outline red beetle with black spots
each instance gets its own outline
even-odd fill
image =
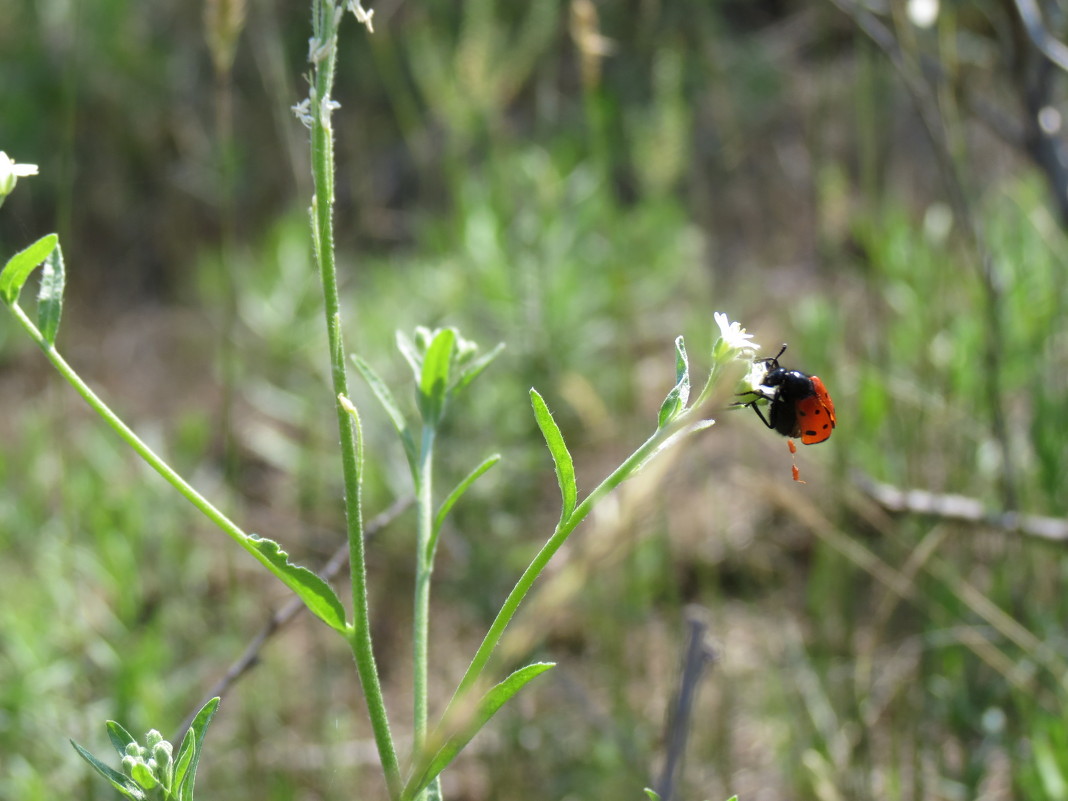
[[[753,364],[763,364],[763,378],[752,382],[753,388],[748,394],[758,396],[752,400],[741,402],[734,405],[751,407],[767,427],[789,438],[800,438],[803,444],[810,445],[827,441],[836,425],[836,418],[834,405],[821,379],[817,376],[781,366],[779,359],[787,348],[784,344],[775,357],[758,360]],[[764,415],[758,404],[761,398],[769,402],[768,417]],[[794,479],[800,481],[796,464],[793,469]],[[791,440],[789,446],[792,454],[796,450]]]

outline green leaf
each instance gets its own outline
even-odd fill
[[[488,691],[480,700],[472,717],[459,729],[448,737],[419,770],[416,770],[401,795],[402,799],[412,799],[431,783],[450,763],[501,707],[533,679],[555,666],[555,663],[534,663],[516,671]]]
[[[422,358],[415,344],[402,332],[398,330],[396,333],[396,343],[398,348],[409,364],[413,372],[414,380],[418,383],[420,379],[422,368]]]
[[[199,757],[196,753],[195,739],[191,727],[186,733],[176,755],[173,762],[174,769],[172,783],[172,794],[181,801],[183,795],[182,784],[195,757]],[[190,788],[189,794],[193,793]]]
[[[1047,736],[1041,735],[1033,739],[1032,745],[1034,760],[1040,782],[1045,792],[1045,797],[1056,799],[1068,798],[1068,782],[1060,765],[1059,755]]]
[[[134,801],[144,801],[146,794],[133,780],[103,763],[76,742],[70,739],[72,745],[82,758],[86,761],[106,780],[118,791]]]
[[[442,526],[450,510],[474,482],[482,475],[498,463],[501,458],[500,454],[494,454],[483,461],[461,481],[440,506],[436,515],[431,536],[427,548],[427,555],[432,556],[436,547],[436,543]]]
[[[263,564],[304,601],[309,610],[334,629],[345,634],[347,628],[344,608],[331,586],[314,572],[301,566],[295,565],[288,561],[288,554],[282,550],[277,542],[252,534],[245,541],[245,547]]]
[[[660,409],[658,419],[658,429],[663,428],[674,420],[685,409],[689,399],[690,387],[689,366],[683,337],[679,336],[675,341],[676,357],[676,384],[668,394]]]
[[[46,342],[50,345],[54,345],[61,318],[65,283],[65,270],[61,247],[57,244],[55,248],[45,259],[38,297],[37,314],[37,324]]]
[[[185,736],[179,751],[174,777],[174,787],[178,788],[177,796],[179,801],[193,801],[193,791],[196,771],[202,751],[207,729],[220,703],[220,697],[214,697],[197,714]]]
[[[58,234],[48,234],[13,256],[8,261],[0,274],[0,297],[6,304],[11,305],[16,302],[22,287],[34,269],[50,255],[58,243]]]
[[[426,351],[423,358],[417,398],[420,412],[425,424],[431,427],[436,427],[442,418],[448,397],[449,387],[449,376],[456,339],[455,329],[447,328],[438,330]]]
[[[139,761],[131,768],[132,779],[145,790],[153,790],[159,783],[155,776],[146,764]]]
[[[660,797],[658,793],[650,788],[644,788],[644,792],[651,801],[660,801]]]
[[[440,777],[438,777],[432,781],[425,790],[425,801],[442,801],[442,797]]]
[[[457,380],[452,392],[456,393],[467,387],[500,353],[504,348],[504,343],[500,343],[490,351],[471,362],[464,367],[458,380]]]
[[[135,738],[117,722],[108,720],[106,723],[106,728],[110,740],[120,758],[127,756],[127,746],[136,742]]]
[[[568,519],[574,510],[577,502],[577,484],[572,457],[567,448],[562,434],[543,399],[536,390],[531,389],[530,394],[536,419],[553,459],[561,492],[562,502],[561,522]]]
[[[680,335],[675,341],[676,357],[676,371],[677,385],[685,384],[689,388],[689,371],[688,358],[685,347],[684,337]]]
[[[401,440],[410,463],[414,464],[417,456],[414,443],[406,420],[391,391],[367,362],[355,354],[351,357],[356,367],[388,415]]]

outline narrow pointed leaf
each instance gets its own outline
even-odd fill
[[[500,454],[494,454],[483,461],[456,486],[439,508],[435,518],[432,534],[427,547],[428,555],[432,555],[436,547],[436,543],[442,526],[450,510],[476,480],[499,462],[501,458]]]
[[[577,485],[573,461],[566,445],[562,434],[543,399],[536,390],[531,389],[530,394],[536,419],[553,459],[561,492],[562,504],[561,521],[568,519],[574,510],[577,502]]]
[[[10,305],[16,302],[22,287],[32,271],[50,255],[58,243],[58,234],[48,234],[13,256],[8,261],[0,274],[0,297],[6,304]]]
[[[118,791],[134,801],[144,801],[146,794],[133,780],[102,762],[76,742],[71,740],[72,745],[82,758],[86,761],[106,780]]]
[[[516,671],[487,692],[480,701],[474,715],[461,729],[449,736],[422,768],[415,772],[402,794],[402,799],[410,799],[415,797],[435,779],[486,724],[501,707],[533,679],[555,666],[555,663],[534,663]]]
[[[352,355],[352,359],[356,367],[386,412],[402,441],[403,446],[410,463],[414,463],[416,456],[415,446],[405,418],[391,391],[369,364],[356,355]]]
[[[174,786],[178,788],[178,801],[193,801],[193,790],[196,771],[203,748],[203,744],[207,729],[220,703],[220,697],[215,697],[202,707],[194,719],[183,741],[181,751],[187,751],[186,742],[192,742],[192,747],[188,750],[192,755],[182,767],[180,776],[176,765]]]
[[[661,407],[658,418],[658,428],[663,428],[675,419],[685,409],[689,399],[690,389],[689,364],[683,337],[679,336],[675,342],[676,356],[676,384],[668,394]]]
[[[646,795],[650,801],[660,801],[660,795],[655,791],[650,788],[645,788],[644,791]]]
[[[676,381],[677,385],[685,384],[688,389],[689,386],[689,369],[687,352],[685,348],[684,337],[680,335],[675,341],[676,357]]]
[[[685,408],[677,385],[667,395],[659,411],[658,418],[658,429],[662,429],[676,419]]]
[[[136,742],[135,738],[117,722],[108,720],[106,723],[106,729],[111,743],[117,752],[120,758],[126,756],[126,749],[129,744]]]
[[[409,364],[413,372],[414,379],[417,383],[420,379],[422,367],[422,359],[414,343],[409,339],[407,335],[398,330],[396,333],[396,343],[398,348]]]
[[[160,784],[147,765],[141,762],[137,762],[131,769],[132,777],[133,781],[146,790],[151,791]]]
[[[182,799],[181,786],[195,756],[195,739],[191,728],[186,731],[181,744],[174,758],[174,769],[172,786],[176,788],[177,798]]]
[[[278,543],[252,534],[244,543],[246,548],[287,586],[304,601],[305,605],[318,617],[337,631],[344,633],[347,627],[344,608],[331,586],[314,572],[308,569],[289,562],[287,553],[281,549]]]
[[[44,262],[37,307],[37,324],[46,342],[50,345],[54,345],[61,318],[65,283],[65,272],[61,246],[57,245]]]
[[[463,370],[453,389],[454,392],[458,392],[467,387],[501,352],[504,348],[504,343],[500,343],[487,353],[479,357],[466,366]]]
[[[432,427],[436,427],[444,413],[449,387],[449,375],[456,339],[455,329],[446,328],[437,331],[423,358],[418,391],[418,404],[424,423]]]

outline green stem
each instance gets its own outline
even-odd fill
[[[428,658],[429,604],[433,556],[431,549],[431,538],[434,521],[432,486],[433,449],[436,431],[432,426],[424,425],[419,460],[415,474],[417,527],[415,591],[413,617],[413,755],[421,754],[426,738],[428,714]]]
[[[150,466],[210,520],[245,548],[250,537],[241,528],[198,492],[130,429],[82,379],[72,367],[63,359],[54,346],[49,344],[39,330],[16,302],[9,307],[31,337],[40,347],[50,362],[97,414]]]
[[[682,421],[689,417],[695,406],[679,417],[674,425],[658,430],[583,500],[566,520],[561,520],[554,532],[525,570],[505,600],[459,684],[442,717],[445,722],[450,713],[475,685],[523,599],[544,568],[570,535],[602,498],[612,491],[633,474],[638,466],[655,453],[657,449],[680,430]]]
[[[337,26],[333,3],[320,0],[314,5],[313,20],[317,42],[324,45],[314,65],[314,83],[310,99],[312,168],[315,192],[312,205],[313,239],[323,290],[336,412],[338,420],[345,491],[345,506],[350,555],[350,573],[353,597],[353,627],[350,644],[363,690],[376,743],[391,799],[399,798],[401,787],[400,771],[374,656],[370,625],[361,508],[361,468],[355,421],[341,404],[340,398],[348,395],[333,236],[334,168],[332,128],[330,121],[332,110],[331,96],[337,52]]]

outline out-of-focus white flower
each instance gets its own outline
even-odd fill
[[[752,337],[739,322],[729,320],[726,314],[719,312],[714,312],[714,319],[720,330],[720,341],[716,346],[717,355],[722,355],[721,348],[730,350],[733,358],[750,358],[755,355],[760,348],[758,344],[751,341]]]
[[[916,26],[923,29],[929,28],[933,26],[937,20],[940,11],[939,4],[939,0],[909,0],[906,7],[906,13],[910,21]]]
[[[0,201],[14,190],[17,183],[17,178],[38,175],[38,166],[34,164],[20,164],[15,162],[4,152],[0,150]]]

